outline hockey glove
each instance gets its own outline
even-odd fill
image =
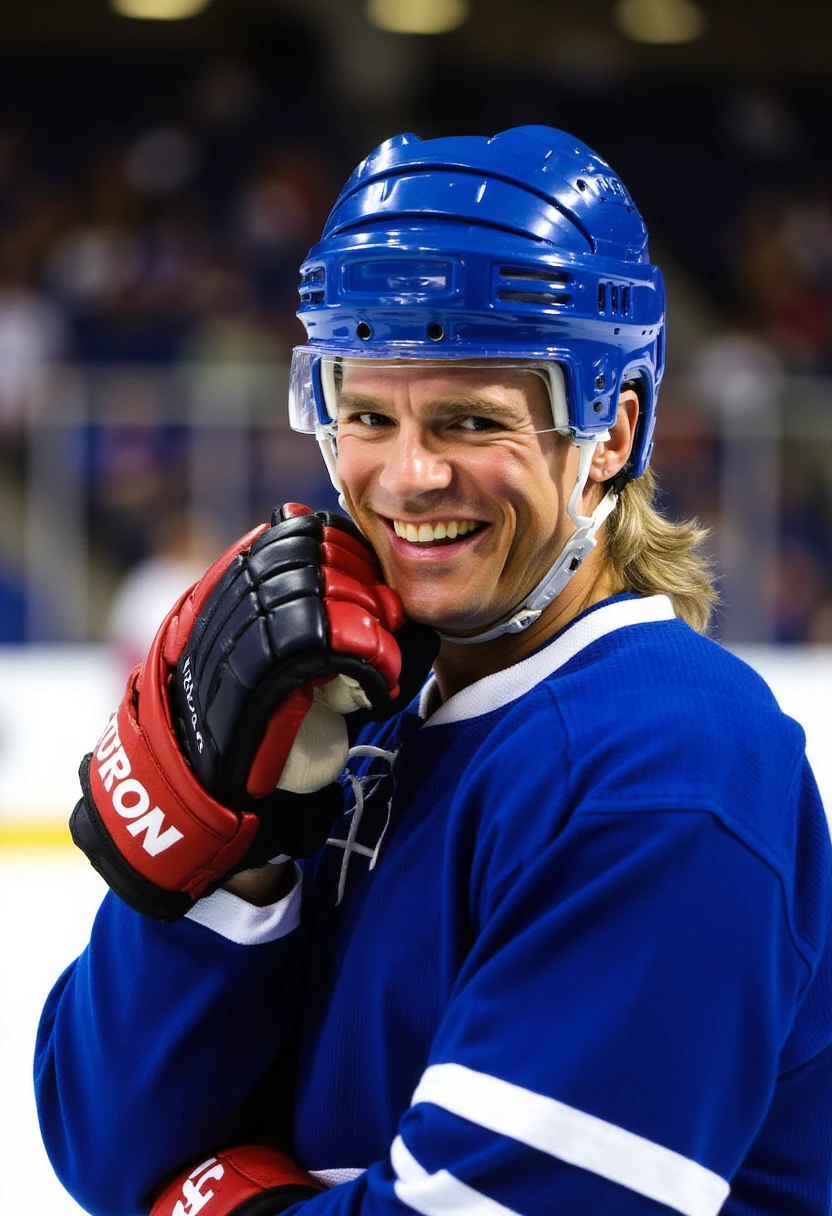
[[[319,1182],[277,1149],[267,1146],[245,1146],[220,1152],[178,1176],[163,1189],[153,1206],[150,1216],[186,1216],[206,1208],[206,1216],[271,1216],[277,1216],[295,1204],[313,1197],[325,1188]]]
[[[125,697],[81,771],[83,795],[69,821],[73,838],[116,893],[136,910],[157,919],[174,920],[233,873],[262,864],[277,855],[306,856],[322,845],[343,804],[339,776],[349,748],[343,714],[358,708],[383,719],[409,700],[427,673],[438,648],[438,636],[428,628],[404,623],[398,595],[382,583],[372,550],[350,520],[291,504],[274,513],[272,526],[262,525],[233,545],[171,610],[156,636],[146,662],[131,674]]]

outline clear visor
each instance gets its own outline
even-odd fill
[[[385,376],[408,372],[414,367],[440,367],[448,371],[454,370],[529,371],[537,373],[545,382],[552,407],[553,430],[569,433],[569,422],[564,373],[559,363],[494,357],[487,359],[380,359],[352,358],[326,354],[309,347],[296,347],[293,352],[289,381],[289,422],[293,430],[308,434],[333,433],[337,426],[339,393],[345,381],[349,384],[349,370],[352,365],[366,373],[369,369],[383,371]]]

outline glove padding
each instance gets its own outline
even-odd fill
[[[244,1146],[219,1152],[193,1168],[184,1171],[165,1186],[154,1203],[150,1216],[185,1216],[205,1209],[205,1216],[277,1216],[296,1203],[312,1198],[326,1188],[282,1152],[269,1146]]]
[[[434,630],[404,622],[399,599],[380,579],[371,548],[350,521],[291,504],[232,546],[173,608],[154,639],[147,661],[131,675],[124,700],[80,772],[84,795],[69,821],[74,840],[118,895],[137,910],[156,919],[173,920],[235,872],[263,864],[275,855],[304,856],[320,847],[343,806],[340,775],[349,745],[341,714],[358,707],[381,719],[407,703],[426,675],[439,646]],[[394,629],[406,644],[405,671]]]
[[[275,513],[273,526],[262,531],[247,548],[233,556],[208,596],[195,595],[176,628],[188,637],[177,664],[172,698],[184,729],[180,742],[202,786],[225,805],[244,810],[278,788],[306,794],[333,782],[343,770],[348,744],[343,714],[361,708],[380,720],[392,714],[402,665],[401,651],[393,635],[405,620],[398,595],[383,583],[372,550],[350,520],[324,512],[316,514],[293,504]]]

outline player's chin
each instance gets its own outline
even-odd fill
[[[461,636],[477,632],[481,626],[480,621],[481,612],[479,605],[462,603],[460,596],[446,598],[424,593],[424,588],[404,587],[397,589],[401,598],[405,613],[408,619],[416,623],[428,625],[442,633],[457,634]]]
[[[382,564],[390,584],[400,596],[406,617],[414,622],[429,625],[437,630],[462,636],[475,634],[496,617],[492,607],[494,580],[487,578],[484,573],[492,569],[491,564],[478,561],[464,563],[464,570],[457,564],[437,567],[432,563],[408,563],[406,567],[392,559],[388,570],[383,556]]]

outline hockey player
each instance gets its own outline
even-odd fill
[[[83,796],[72,819],[74,837],[110,884],[87,949],[59,980],[43,1013],[35,1073],[44,1138],[59,1177],[87,1210],[100,1216],[277,1216],[445,1216],[659,1216],[820,1216],[830,1211],[832,1159],[832,970],[830,841],[800,732],[753,671],[703,636],[712,594],[693,528],[665,521],[653,507],[649,468],[665,334],[662,277],[648,261],[645,227],[611,167],[569,134],[529,126],[486,139],[397,137],[375,150],[350,177],[301,273],[301,313],[309,338],[291,365],[291,422],[316,434],[350,519],[318,515],[291,503],[226,553],[171,612],[82,772]],[[413,697],[440,643],[433,674]]]

